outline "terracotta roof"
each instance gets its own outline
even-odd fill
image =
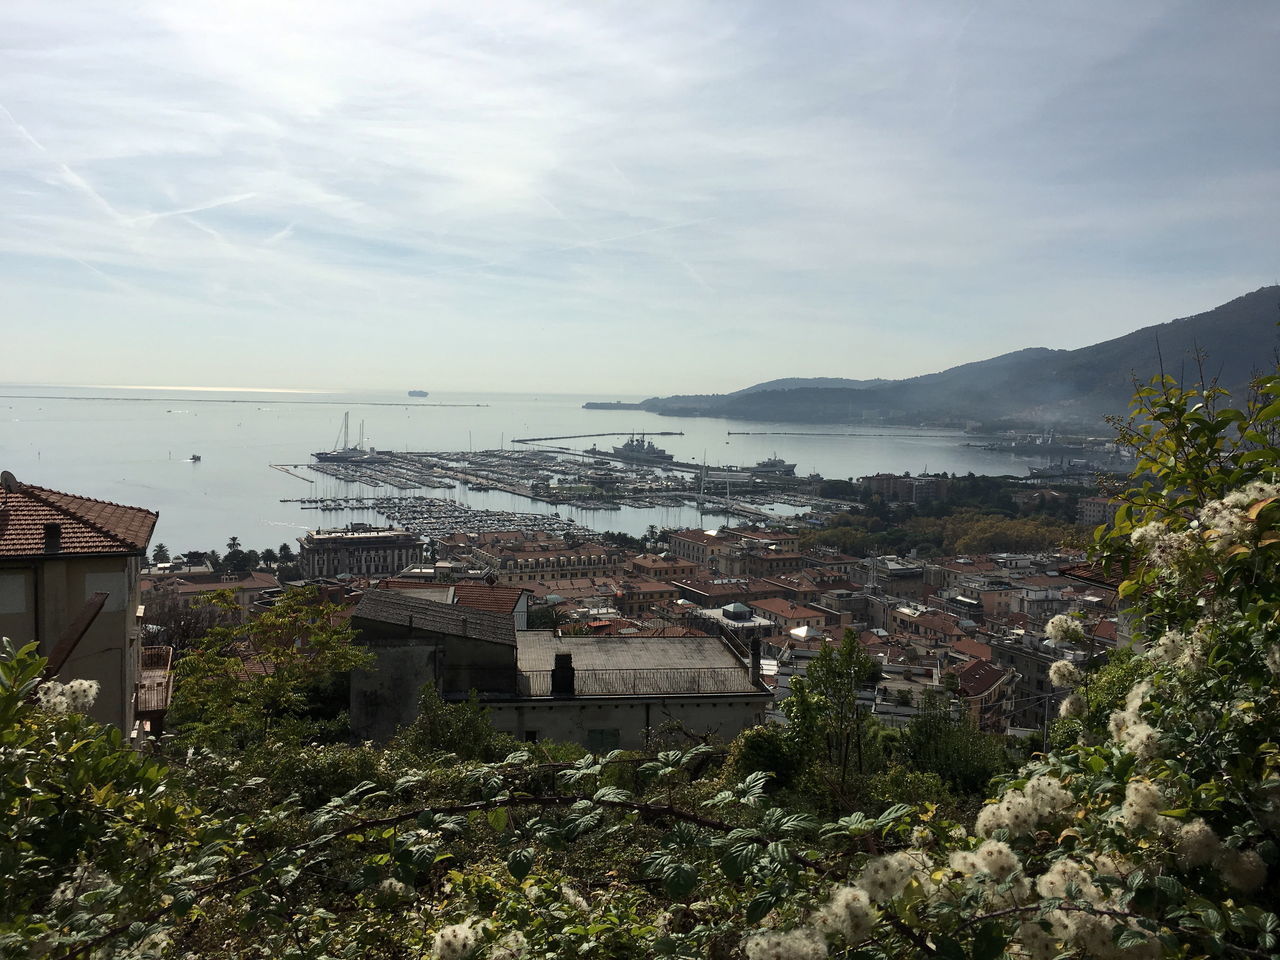
[[[749,606],[781,616],[789,618],[812,618],[825,619],[825,615],[819,611],[781,599],[773,598],[750,601]]]
[[[521,596],[531,591],[521,588],[482,584],[456,583],[454,587],[455,591],[455,603],[469,608],[509,614],[514,612],[519,603]]]
[[[989,645],[966,636],[950,644],[953,650],[972,659],[990,660],[992,656],[992,651]]]
[[[988,660],[974,659],[954,669],[958,681],[962,692],[966,697],[978,697],[984,695],[1005,678],[1006,672]]]
[[[14,481],[0,489],[0,556],[11,557],[45,556],[45,524],[59,523],[61,531],[58,553],[66,555],[135,554],[145,552],[158,518],[154,511],[73,495]]]

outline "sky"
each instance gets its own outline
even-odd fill
[[[906,377],[1031,346],[1074,348],[1213,307],[1280,278],[1280,4],[1265,0],[1230,2],[799,2],[756,0],[557,3],[219,0],[215,3],[4,0],[0,15],[0,382],[171,384],[318,389],[526,390],[619,397],[717,392],[788,376]]]

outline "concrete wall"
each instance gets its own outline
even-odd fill
[[[360,739],[384,742],[392,737],[399,728],[411,722],[417,717],[420,694],[424,685],[437,683],[436,664],[440,654],[440,645],[416,641],[406,641],[399,645],[381,644],[371,650],[376,660],[369,669],[353,671],[351,678],[350,719],[353,732]]]
[[[108,593],[107,601],[60,672],[62,681],[79,678],[95,680],[102,686],[91,715],[95,720],[115,724],[128,734],[133,726],[133,699],[137,676],[140,628],[136,614],[139,601],[138,582],[139,558],[126,556],[88,557],[64,555],[37,560],[0,562],[0,635],[9,637],[19,646],[36,639],[41,656],[50,656],[60,637],[95,592]]]
[[[469,689],[490,690],[496,682],[507,682],[506,695],[513,695],[517,652],[514,646],[423,631],[356,617],[352,621],[363,644],[376,659],[370,669],[353,671],[351,680],[350,717],[353,731],[358,738],[383,742],[391,738],[398,729],[416,719],[422,687],[430,683],[450,699],[465,697]]]
[[[537,739],[579,743],[593,750],[620,749],[642,749],[649,745],[649,737],[670,720],[678,721],[690,732],[698,734],[712,733],[724,741],[730,740],[744,729],[763,722],[767,704],[763,698],[703,697],[667,698],[586,698],[489,704],[489,716],[495,728],[525,740],[535,733]]]

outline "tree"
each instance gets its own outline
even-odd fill
[[[315,590],[287,590],[274,606],[248,622],[212,628],[176,666],[177,681],[168,720],[185,741],[229,749],[264,738],[273,725],[310,715],[328,687],[341,681],[342,675],[369,662],[368,654],[356,645],[349,621],[334,622],[335,606],[319,603]],[[228,610],[236,604],[229,592],[213,597],[212,604]]]
[[[275,550],[266,547],[260,554],[260,561],[269,568],[274,568],[278,560],[278,556]]]
[[[842,786],[847,786],[851,774],[865,775],[870,769],[865,733],[865,711],[858,698],[867,683],[878,677],[879,668],[866,653],[854,632],[847,629],[837,649],[828,644],[810,661],[802,687],[802,696],[814,697],[821,705],[818,723],[825,744],[827,760],[832,763]]]
[[[1141,465],[1114,526],[1096,532],[1094,557],[1121,582],[1141,648],[1103,669],[1085,697],[1063,701],[1082,736],[999,778],[977,817],[952,818],[944,778],[900,763],[909,750],[955,753],[958,721],[939,705],[893,750],[895,762],[859,784],[866,805],[823,822],[785,789],[768,792],[769,771],[738,766],[782,767],[794,731],[815,731],[812,755],[830,771],[827,719],[856,698],[853,637],[828,653],[812,692],[802,683],[789,701],[790,728],[740,738],[726,762],[716,745],[641,754],[523,745],[506,756],[480,705],[431,704],[422,728],[387,747],[345,742],[320,722],[317,696],[293,641],[331,628],[331,618],[302,612],[235,635],[281,653],[280,668],[255,679],[234,641],[189,656],[178,692],[187,715],[177,741],[161,741],[145,757],[70,707],[84,701],[84,687],[39,682],[46,665],[31,645],[0,652],[0,832],[0,953],[68,960],[89,956],[353,956],[720,957],[1033,958],[1280,957],[1280,522],[1280,377],[1268,377],[1257,400],[1231,410],[1207,387],[1186,391],[1158,380],[1126,426]]]
[[[153,564],[160,564],[169,563],[171,559],[168,547],[163,543],[158,543],[153,550],[152,557]]]
[[[240,549],[240,542],[237,536],[231,536],[227,543],[227,552],[235,551]]]
[[[294,561],[294,551],[287,542],[280,545],[277,552],[280,562],[287,563]]]

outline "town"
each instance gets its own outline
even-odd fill
[[[0,582],[5,586],[0,631],[36,640],[53,676],[86,678],[102,684],[92,715],[138,739],[164,732],[176,661],[200,638],[191,620],[215,593],[234,598],[235,618],[249,622],[291,591],[307,588],[339,608],[374,661],[349,680],[351,735],[384,743],[414,719],[423,687],[433,688],[447,703],[479,697],[496,729],[529,743],[544,739],[577,743],[590,749],[651,749],[672,726],[711,741],[726,742],[758,723],[786,723],[782,705],[815,656],[851,635],[877,668],[858,694],[859,709],[888,727],[904,726],[926,706],[941,704],[983,732],[1047,743],[1049,725],[1067,691],[1050,681],[1051,667],[1060,660],[1086,666],[1130,640],[1113,581],[1085,562],[1081,551],[1062,548],[934,556],[849,555],[790,523],[650,531],[647,538],[616,538],[530,515],[434,514],[383,503],[404,526],[351,523],[338,529],[318,528],[279,550],[247,554],[233,541],[226,556],[149,549],[156,513],[24,483],[6,472],[0,540]],[[848,485],[884,516],[946,501],[959,480],[877,474]],[[1073,498],[1081,531],[1107,521],[1116,504],[1097,496]],[[1067,644],[1046,634],[1049,621],[1064,614],[1078,619],[1084,630]],[[1060,493],[1030,485],[1013,499],[1055,502]],[[245,671],[271,669],[254,649],[244,648]],[[845,512],[869,508],[848,500]]]

